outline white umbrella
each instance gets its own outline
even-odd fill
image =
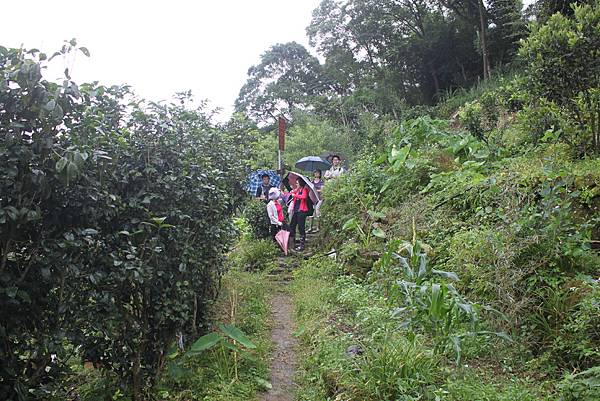
[[[295,172],[290,172],[287,177],[290,185],[294,188],[298,178],[301,178],[305,182],[307,187],[310,189],[309,196],[315,206],[319,201],[320,199],[318,194],[311,181],[307,177]]]

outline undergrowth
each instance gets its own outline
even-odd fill
[[[234,355],[232,351],[219,347],[208,350],[193,358],[186,358],[177,370],[171,370],[163,379],[156,394],[157,399],[167,401],[208,400],[220,400],[227,401],[252,399],[259,392],[269,387],[268,378],[268,355],[271,345],[269,335],[269,325],[268,284],[264,274],[232,270],[223,278],[223,285],[219,300],[215,307],[213,321],[231,324],[238,328],[256,345],[256,349]]]
[[[340,264],[326,258],[314,258],[304,263],[294,275],[292,291],[296,308],[296,316],[299,329],[297,334],[303,344],[299,377],[298,400],[488,400],[501,401],[518,400],[535,401],[552,399],[542,385],[531,378],[499,371],[489,376],[484,366],[470,366],[468,362],[457,366],[444,354],[435,354],[431,340],[426,334],[402,329],[393,317],[394,311],[383,292],[374,286],[347,275]],[[470,347],[477,347],[478,343],[470,343]]]

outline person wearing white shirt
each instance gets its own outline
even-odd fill
[[[340,176],[344,173],[345,173],[345,169],[344,168],[341,164],[341,160],[339,156],[337,155],[333,155],[332,158],[332,166],[325,173],[324,178],[329,180],[330,179],[338,178]]]
[[[275,236],[283,226],[284,222],[284,216],[282,207],[279,201],[281,194],[280,190],[274,187],[270,189],[268,195],[269,201],[267,205],[267,212],[270,222],[270,232],[273,239],[275,241]]]

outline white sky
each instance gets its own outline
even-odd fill
[[[51,54],[62,46],[62,40],[76,38],[79,45],[89,48],[91,59],[78,53],[71,76],[78,83],[97,80],[106,85],[128,83],[140,96],[153,100],[167,99],[176,92],[191,89],[196,99],[210,99],[210,107],[222,107],[224,111],[220,119],[227,119],[231,112],[233,103],[246,79],[247,68],[258,63],[262,53],[274,44],[295,41],[308,46],[305,30],[310,21],[312,11],[321,0],[121,0],[28,0],[24,1],[2,1],[0,8],[0,46],[35,48]],[[58,68],[48,71],[47,79],[62,78],[63,60],[58,57],[51,62]]]

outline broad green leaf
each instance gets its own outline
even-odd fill
[[[388,179],[382,187],[380,191],[380,193],[383,193],[390,187],[394,180]]]
[[[355,229],[358,225],[357,220],[356,218],[351,218],[345,222],[342,228],[343,231]]]
[[[386,162],[387,158],[386,154],[384,152],[379,158],[374,161],[373,162],[373,163],[375,166],[380,165]]]
[[[238,342],[246,347],[251,349],[255,349],[256,345],[249,339],[246,336],[241,330],[236,327],[232,325],[228,325],[220,324],[219,327],[221,331],[232,339]]]
[[[77,165],[74,163],[69,161],[67,164],[66,169],[66,173],[68,180],[70,180],[77,177],[79,173],[79,169]]]
[[[417,276],[420,278],[425,277],[427,273],[427,259],[425,255],[420,255],[419,258],[420,263],[419,264],[419,270]]]
[[[513,339],[507,334],[503,332],[496,332],[495,335],[501,338],[507,340],[505,341],[513,342]]]
[[[179,349],[176,341],[173,341],[173,342],[169,347],[166,352],[166,355],[167,359],[172,359],[176,358],[179,354]]]
[[[455,304],[464,312],[469,316],[473,315],[475,312],[472,305],[468,303],[459,302]]]
[[[56,164],[56,171],[58,172],[62,172],[66,166],[68,162],[69,161],[65,158],[63,157],[59,159]]]
[[[390,155],[390,164],[394,164],[396,166],[394,167],[399,166],[403,164],[406,160],[408,156],[411,149],[411,144],[408,144],[399,149],[396,145],[393,146]]]
[[[382,239],[386,238],[386,234],[385,233],[382,229],[378,228],[374,228],[372,231],[372,235],[378,238],[382,238]]]
[[[385,213],[372,210],[368,210],[368,215],[372,217],[374,219],[385,219],[386,215]]]
[[[44,105],[44,109],[48,111],[53,111],[56,106],[56,104],[55,100],[50,100]]]
[[[194,355],[201,353],[201,352],[211,348],[221,341],[223,338],[219,333],[213,332],[201,337],[193,344],[187,354]]]
[[[457,336],[450,336],[450,341],[452,342],[454,349],[456,353],[456,364],[459,364],[461,360],[461,350],[462,352],[461,343],[461,338]]]
[[[12,220],[17,220],[19,213],[17,209],[13,206],[9,206],[4,209],[4,210],[6,214]]]
[[[223,341],[222,344],[224,347],[230,350],[238,353],[242,353],[243,351],[241,348],[234,344],[228,341]]]
[[[166,219],[168,217],[155,217],[150,219],[158,225],[162,225]]]
[[[440,270],[432,269],[431,271],[432,273],[443,277],[452,281],[459,281],[459,277],[453,272],[444,271]]]

